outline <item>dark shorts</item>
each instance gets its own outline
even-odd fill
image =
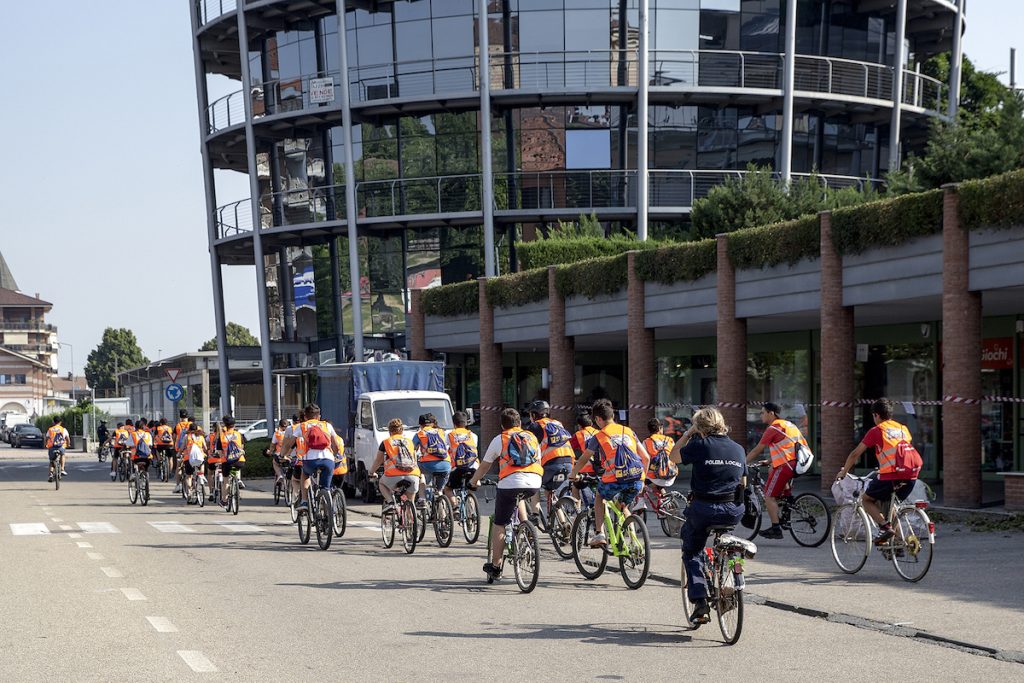
[[[555,491],[568,477],[571,472],[571,464],[561,463],[550,463],[543,468],[542,485],[542,489],[546,491]]]
[[[332,477],[331,484],[332,488],[341,488],[343,484],[346,475],[342,474],[333,474]]]
[[[173,444],[157,444],[155,447],[155,452],[164,454],[166,458],[167,457],[172,458],[176,456],[176,452],[174,448]]]
[[[140,469],[147,471],[150,464],[149,458],[133,458],[131,462]]]
[[[597,490],[604,500],[612,501],[616,500],[625,505],[629,506],[642,490],[643,486],[643,481],[636,481],[634,482],[599,482],[597,486]]]
[[[511,521],[516,508],[516,498],[518,494],[526,494],[531,496],[537,493],[539,489],[526,488],[510,489],[504,489],[498,488],[495,501],[494,522],[496,526],[507,526]]]
[[[448,482],[448,486],[453,490],[463,488],[472,476],[475,471],[475,469],[471,467],[458,467],[451,470]]]
[[[915,484],[916,480],[883,480],[875,478],[869,482],[864,494],[877,501],[885,503],[889,502],[894,492],[900,501],[904,500],[911,492]]]
[[[231,463],[225,462],[221,464],[221,470],[226,481],[229,476],[232,469],[238,470],[240,476],[243,469],[245,462],[237,462]]]
[[[291,474],[291,478],[296,481],[300,481],[302,474],[302,462],[294,463]]]
[[[203,470],[203,463],[201,463],[197,466],[193,464],[191,460],[183,462],[183,470],[186,475],[192,475],[198,473],[202,476]]]
[[[57,457],[64,454],[64,449],[59,447],[55,447],[48,450],[48,454],[50,462],[55,461]]]

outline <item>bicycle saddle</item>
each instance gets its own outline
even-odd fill
[[[707,527],[707,530],[711,533],[718,533],[722,534],[730,532],[735,529],[735,525],[712,525]]]
[[[719,539],[716,545],[720,548],[727,550],[741,551],[746,559],[753,559],[757,551],[757,546],[753,542],[730,535],[722,535]]]

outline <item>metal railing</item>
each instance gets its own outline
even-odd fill
[[[208,133],[213,133],[245,122],[244,103],[242,99],[243,91],[238,90],[216,100],[207,106],[207,117]]]
[[[495,173],[494,193],[497,210],[510,210],[577,209],[583,211],[594,209],[636,207],[636,170],[557,170],[533,172]]]
[[[20,331],[43,332],[56,332],[57,328],[55,325],[38,322],[16,322],[0,321],[0,331]]]
[[[948,95],[946,84],[932,77],[916,72],[905,70],[904,75],[903,104],[920,108],[926,111],[942,111]]]
[[[200,26],[204,25],[210,21],[224,15],[237,9],[237,0],[195,0],[195,8]]]
[[[488,69],[492,89],[496,91],[521,89],[534,90],[624,87],[637,87],[637,55],[635,50],[590,50],[586,51],[519,52],[496,53],[492,55]]]
[[[746,174],[746,170],[667,170],[651,169],[649,173],[649,203],[652,208],[683,208],[692,207],[696,200],[706,197],[711,189],[726,182],[730,178],[737,179]],[[824,187],[831,188],[857,187],[862,190],[868,184],[878,187],[882,184],[879,180],[853,176],[826,174],[794,173],[793,177],[814,178]],[[781,178],[780,173],[773,173],[774,177]]]
[[[278,79],[256,84],[250,90],[254,118],[284,112],[318,108],[324,105],[331,106],[340,101],[340,72],[336,70],[327,72],[317,72],[286,79]]]
[[[363,103],[377,100],[404,97],[423,97],[435,95],[479,91],[479,66],[476,56],[469,55],[464,57],[458,57],[364,65],[350,67],[350,97],[353,102]]]
[[[218,238],[224,238],[252,232],[252,212],[250,199],[244,199],[218,207],[215,211],[216,231]]]
[[[264,194],[261,199],[262,228],[276,227],[321,222],[332,220],[344,220],[346,216],[345,189],[344,183],[335,185],[297,188]]]
[[[455,175],[367,181],[356,184],[357,205],[362,215],[368,218],[407,215],[434,214],[481,211],[480,174]]]

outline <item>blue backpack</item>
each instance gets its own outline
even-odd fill
[[[533,435],[525,431],[521,430],[509,433],[508,450],[508,454],[510,459],[515,467],[523,467],[537,463],[540,459],[539,445]]]
[[[473,435],[467,433],[454,436],[458,444],[455,450],[454,457],[454,465],[457,467],[464,467],[470,465],[478,459],[478,453],[475,447],[469,441]]]
[[[152,452],[151,446],[144,436],[141,435],[136,445],[136,455],[140,458],[147,458],[151,456]]]
[[[233,464],[239,461],[244,452],[238,442],[234,439],[229,439],[227,443],[226,458],[229,464]]]
[[[571,440],[571,435],[560,423],[553,421],[549,421],[544,424],[544,429],[546,440],[548,447],[553,449],[562,447],[568,444]]]
[[[423,431],[427,437],[426,444],[424,448],[425,454],[438,457],[442,460],[448,460],[448,449],[443,436],[437,428]]]
[[[623,432],[619,440],[611,442],[615,448],[613,470],[617,482],[628,482],[639,481],[643,476],[644,469],[643,462],[634,447],[629,443],[636,443]]]

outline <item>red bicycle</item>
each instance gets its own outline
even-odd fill
[[[631,512],[640,516],[646,521],[647,509],[651,509],[660,522],[663,533],[667,536],[678,538],[685,518],[683,514],[687,504],[685,496],[681,492],[667,490],[661,487],[652,485],[648,483],[631,506]]]

